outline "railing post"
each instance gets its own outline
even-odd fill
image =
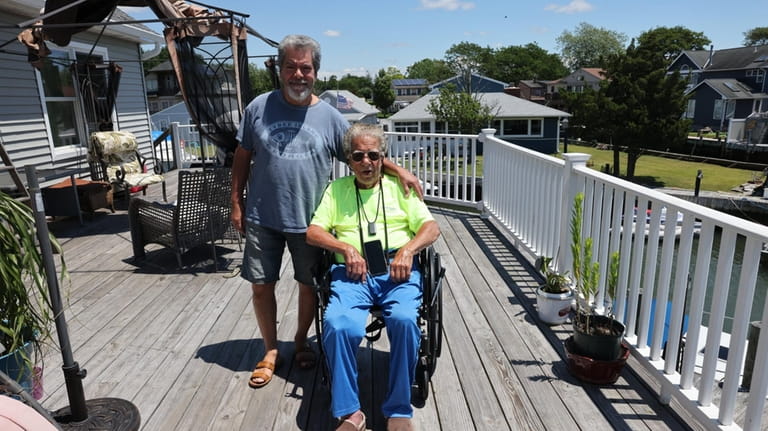
[[[487,163],[487,159],[484,158],[488,147],[489,138],[495,136],[496,129],[492,128],[483,128],[478,136],[478,140],[482,143],[484,159],[484,166],[483,179],[481,183],[482,197],[478,203],[479,208],[481,212],[481,218],[487,219],[490,215],[485,205],[485,202],[489,187],[493,187],[490,183],[486,181],[487,175],[487,170],[490,165]]]
[[[586,162],[592,156],[582,153],[567,153],[563,155],[565,163],[562,175],[562,188],[560,221],[559,242],[557,257],[556,267],[558,271],[563,272],[569,270],[572,265],[573,259],[570,248],[570,225],[571,211],[576,194],[583,188],[583,182],[579,183],[574,172],[574,167],[581,166],[586,166]]]
[[[183,164],[179,126],[179,122],[172,122],[170,125],[171,129],[172,145],[173,149],[173,153],[175,164],[177,169],[181,169],[184,167]]]

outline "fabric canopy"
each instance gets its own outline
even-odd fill
[[[244,23],[244,19],[247,15],[223,9],[197,6],[181,0],[46,0],[44,13],[36,24],[24,30],[17,38],[28,47],[29,61],[34,65],[49,53],[44,40],[49,40],[61,46],[69,44],[73,34],[83,31],[94,25],[112,25],[116,22],[102,23],[105,18],[110,17],[118,6],[150,7],[165,27],[164,35],[173,66],[188,110],[200,133],[214,143],[225,156],[219,159],[228,160],[237,146],[235,137],[241,113],[245,105],[251,98],[251,89],[248,77],[247,34],[255,35],[273,48],[277,46],[277,42],[264,37]],[[209,42],[212,38],[219,42]]]

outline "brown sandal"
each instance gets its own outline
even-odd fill
[[[275,365],[274,363],[267,361],[260,361],[256,366],[250,378],[248,383],[251,388],[260,388],[268,384],[271,380],[274,375]],[[266,373],[262,369],[267,369],[271,371],[270,375]],[[263,381],[257,381],[254,379],[260,379]]]

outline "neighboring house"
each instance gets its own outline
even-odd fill
[[[156,54],[164,43],[163,37],[142,25],[132,24],[108,26],[104,29],[96,27],[73,35],[71,43],[64,47],[47,42],[51,55],[46,57],[40,70],[33,67],[27,60],[27,48],[15,40],[20,30],[14,26],[38,15],[45,2],[41,0],[6,0],[0,3],[0,39],[11,42],[0,49],[0,92],[3,96],[3,102],[0,106],[0,135],[14,164],[18,167],[30,164],[43,168],[80,168],[87,172],[86,151],[90,133],[97,130],[93,115],[94,103],[82,94],[88,80],[82,72],[85,62],[116,62],[122,69],[119,88],[113,110],[107,114],[115,130],[131,131],[137,136],[142,154],[150,154],[150,124],[142,69],[140,45],[153,44],[155,49],[145,54],[144,59]],[[94,87],[103,84],[108,75],[105,69],[94,68],[88,76]],[[132,19],[118,9],[113,16],[113,21],[124,21]],[[101,100],[96,100],[96,105],[100,106]],[[73,63],[79,65],[72,70]]]
[[[690,96],[685,116],[692,120],[692,130],[699,130],[705,128],[722,131],[727,129],[731,120],[742,120],[754,113],[764,113],[768,111],[768,81],[765,77],[768,73],[768,45],[717,50],[684,51],[668,66],[668,72],[678,71],[688,83],[686,94]]]
[[[326,90],[318,97],[322,100],[337,108],[342,115],[352,124],[357,123],[377,124],[380,111],[349,91],[345,90]]]
[[[426,79],[393,79],[391,84],[395,97],[395,101],[393,104],[395,110],[401,109],[429,92],[429,87]]]
[[[490,92],[479,91],[472,93],[485,105],[491,107],[495,115],[492,126],[496,131],[495,135],[505,140],[531,149],[550,154],[557,152],[557,144],[559,137],[559,124],[561,119],[571,116],[568,113],[501,92],[504,84],[494,80],[485,81],[481,79],[475,82],[477,88],[491,88]],[[389,130],[396,132],[425,133],[458,133],[444,122],[437,122],[434,115],[428,111],[429,102],[439,97],[436,91],[419,99],[390,117],[388,121]]]
[[[521,80],[518,84],[518,89],[517,94],[509,88],[504,91],[530,101],[541,104],[546,104],[547,99],[546,95],[549,81],[527,80]]]
[[[147,97],[150,115],[163,110],[183,101],[180,90],[180,87],[170,60],[166,60],[147,71],[145,77],[147,92]]]
[[[547,105],[556,109],[563,109],[564,103],[560,93],[564,91],[581,93],[588,88],[596,91],[599,90],[601,83],[605,78],[603,69],[597,68],[581,68],[564,77],[554,80],[521,80],[518,84],[520,98]],[[505,90],[511,93],[512,89]]]
[[[192,119],[184,102],[182,101],[160,111],[154,113],[150,116],[152,128],[153,131],[162,131],[169,127],[170,124],[176,122],[182,125],[186,125],[189,124],[194,125],[194,121]]]
[[[447,85],[453,85],[457,91],[467,91],[473,93],[479,93],[502,92],[507,87],[506,83],[477,74],[471,73],[468,80],[466,77],[458,75],[439,82],[434,84],[430,85],[430,93],[435,94],[439,92],[439,89]]]

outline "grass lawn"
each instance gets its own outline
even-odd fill
[[[752,180],[761,178],[761,172],[741,169],[728,168],[716,165],[704,163],[683,161],[648,155],[643,155],[638,159],[635,172],[635,178],[633,182],[650,187],[673,187],[687,189],[694,189],[698,170],[702,170],[703,176],[701,182],[700,189],[704,191],[729,191],[733,188]],[[599,150],[594,147],[575,145],[569,141],[569,152],[578,152],[591,154],[592,168],[599,170],[606,164],[613,164],[613,152],[609,150]],[[626,175],[626,154],[622,152],[620,164],[621,175]]]

